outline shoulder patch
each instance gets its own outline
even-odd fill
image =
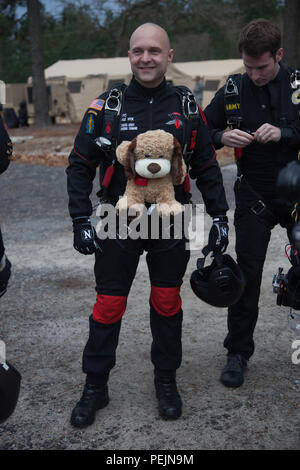
[[[94,118],[92,114],[90,114],[86,122],[86,133],[88,134],[92,134],[94,130],[95,125],[94,120]]]
[[[92,114],[96,116],[99,114],[94,110],[90,109],[88,109],[88,110],[88,114]]]
[[[89,107],[90,110],[90,108],[95,109],[101,111],[104,105],[105,101],[106,100],[101,99],[97,99],[93,101]]]

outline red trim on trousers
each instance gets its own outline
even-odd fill
[[[158,314],[169,317],[175,315],[181,310],[182,302],[180,295],[180,287],[160,288],[162,287],[151,286],[151,291],[150,300],[154,308]]]
[[[127,301],[127,296],[118,296],[106,295],[98,294],[96,302],[93,308],[93,320],[100,323],[107,324],[111,324],[116,322],[120,320],[125,312]]]

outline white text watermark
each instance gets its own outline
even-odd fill
[[[5,103],[6,105],[6,90],[5,81],[4,83],[1,79],[0,82],[0,104],[4,105]]]
[[[298,365],[300,364],[300,339],[296,340],[293,340],[291,348],[296,350],[293,352],[291,357],[292,361],[293,364]]]
[[[108,238],[113,239],[130,239],[134,240],[141,239],[147,240],[164,239],[186,239],[186,248],[193,251],[202,249],[204,242],[204,204],[198,204],[194,205],[188,204],[183,206],[183,212],[175,215],[168,214],[163,216],[159,215],[156,205],[151,205],[147,210],[146,206],[137,218],[135,208],[129,208],[128,211],[121,211],[117,214],[116,209],[112,204],[104,203],[98,206],[96,214],[101,219],[96,226],[97,237],[101,240]]]
[[[2,340],[0,340],[0,364],[2,364],[6,362],[6,346],[4,341]]]

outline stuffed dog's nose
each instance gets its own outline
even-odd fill
[[[155,163],[150,163],[147,167],[148,171],[149,171],[153,174],[155,174],[161,170],[161,166],[159,164]]]

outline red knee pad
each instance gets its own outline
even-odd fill
[[[182,301],[180,295],[180,287],[160,288],[152,285],[151,290],[150,300],[153,306],[157,313],[164,316],[172,316],[178,313],[181,309]]]
[[[127,300],[127,296],[119,296],[103,295],[99,294],[93,308],[93,320],[105,324],[109,324],[114,323],[120,320],[125,312]]]

